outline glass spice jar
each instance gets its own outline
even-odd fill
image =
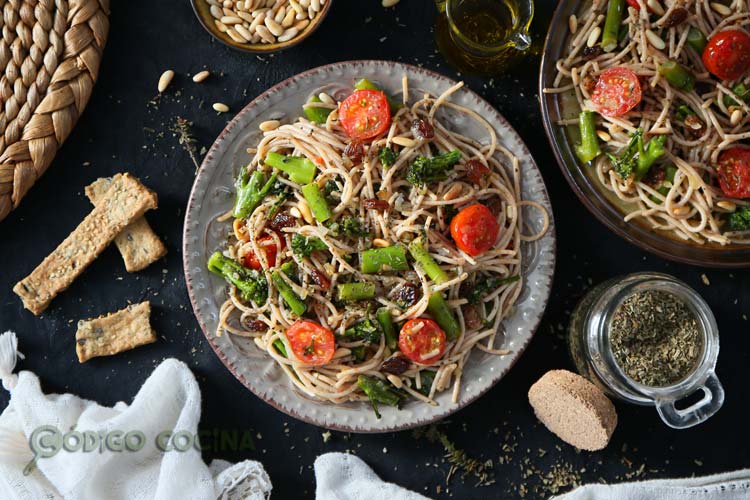
[[[568,332],[569,348],[578,371],[605,391],[609,395],[634,404],[655,406],[662,420],[670,427],[679,429],[692,427],[706,420],[719,410],[724,400],[724,391],[714,371],[719,353],[719,339],[716,321],[707,303],[689,286],[669,275],[658,273],[642,272],[612,279],[593,287],[581,300],[572,313]],[[645,291],[665,292],[673,295],[684,303],[694,316],[702,336],[702,352],[691,372],[670,385],[655,387],[644,385],[630,378],[616,361],[610,340],[610,329],[615,312],[629,297]],[[702,392],[701,399],[685,408],[677,408],[676,403],[698,392]]]

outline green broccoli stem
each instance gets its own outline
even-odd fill
[[[285,281],[279,270],[272,272],[271,277],[273,282],[284,301],[297,316],[302,316],[306,311],[306,305],[303,299],[302,299],[297,295],[289,284]]]
[[[314,178],[317,168],[315,164],[306,158],[284,155],[274,152],[269,152],[265,158],[264,163],[270,166],[278,169],[288,174],[290,180],[299,184],[310,184]]]
[[[315,182],[302,186],[301,191],[311,210],[313,216],[318,222],[322,223],[330,219],[332,215],[325,198]]]
[[[374,284],[370,282],[354,282],[350,283],[342,283],[337,285],[338,299],[340,301],[353,301],[368,300],[374,298],[375,296],[376,289]]]
[[[741,103],[738,101],[746,101],[750,96],[750,90],[747,86],[742,83],[739,83],[732,88],[733,95],[724,95],[723,101],[725,106],[739,105]]]
[[[282,340],[277,338],[272,344],[280,354],[284,357],[288,357],[287,351],[285,346]]]
[[[388,271],[404,271],[409,269],[405,251],[403,247],[398,244],[393,246],[378,248],[374,248],[363,251],[360,258],[361,270],[363,273],[370,274]]]
[[[428,298],[428,310],[438,324],[444,331],[448,340],[454,340],[458,338],[460,334],[460,326],[458,321],[445,300],[441,292],[435,292]]]
[[[448,275],[431,256],[419,239],[416,239],[410,243],[408,248],[411,255],[414,259],[428,276],[431,279],[437,284],[441,284],[451,279]]]
[[[245,218],[249,217],[262,200],[269,192],[273,186],[277,177],[277,173],[273,173],[267,181],[266,181],[264,172],[256,170],[252,174],[248,174],[247,169],[243,168],[235,184],[237,195],[232,215],[236,218]]]
[[[365,78],[363,78],[356,82],[354,86],[355,90],[370,90],[383,91],[382,89],[371,81]],[[403,104],[384,92],[390,108],[392,116],[399,109],[404,106]]]
[[[602,32],[601,47],[605,52],[611,52],[615,50],[618,44],[618,40],[625,2],[625,0],[610,0],[609,3],[604,28]]]
[[[668,136],[664,135],[660,135],[651,139],[644,148],[642,136],[638,138],[638,149],[639,153],[636,167],[634,172],[636,180],[641,180],[649,171],[655,161],[665,154],[664,145]]]
[[[313,106],[304,106],[303,111],[307,119],[315,123],[320,124],[325,124],[329,115],[334,110],[329,108]],[[314,103],[322,103],[321,99],[316,95],[314,95],[310,98],[309,102]]]
[[[708,43],[708,41],[706,37],[701,30],[695,27],[690,27],[688,32],[687,43],[701,56],[703,52]]]
[[[382,329],[386,340],[386,344],[391,350],[395,350],[397,345],[397,339],[391,313],[387,307],[381,307],[376,312],[376,318]]]
[[[584,163],[588,163],[601,154],[601,150],[599,146],[599,140],[596,131],[596,126],[594,118],[594,113],[591,111],[582,111],[579,116],[579,124],[581,139],[581,144],[575,147],[575,151],[579,159]]]
[[[235,286],[242,293],[243,297],[253,301],[257,304],[263,304],[267,297],[267,284],[264,277],[256,271],[246,268],[229,258],[225,257],[222,253],[217,251],[212,254],[208,261],[207,266],[210,271],[222,277],[229,283]]]
[[[377,418],[381,418],[377,405],[380,403],[392,406],[397,406],[401,399],[400,395],[390,388],[382,381],[376,378],[363,375],[359,375],[357,382],[357,386],[365,393],[369,399]]]
[[[419,392],[425,396],[429,396],[430,391],[432,386],[437,372],[432,370],[422,370],[420,373],[420,388],[416,389]]]
[[[695,77],[690,71],[678,63],[672,60],[666,60],[666,61],[658,65],[658,72],[673,86],[681,90],[688,92],[693,91],[695,84]]]

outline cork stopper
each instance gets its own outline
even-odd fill
[[[528,395],[529,401],[537,417],[550,431],[569,444],[583,450],[592,451],[600,450],[606,447],[617,424],[617,415],[614,405],[600,389],[583,377],[565,370],[551,370],[540,378],[530,389]]]

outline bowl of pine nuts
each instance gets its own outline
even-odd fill
[[[322,22],[329,10],[333,0],[191,0],[191,4],[202,26],[217,39],[228,46],[250,53],[268,53],[282,50],[294,46],[309,36]]]

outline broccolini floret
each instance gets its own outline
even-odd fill
[[[299,234],[295,234],[292,239],[291,247],[294,254],[301,258],[309,257],[314,251],[325,250],[329,247],[320,239],[316,237],[309,237]]]
[[[380,162],[385,169],[393,165],[397,159],[398,155],[394,150],[388,147],[383,147],[379,150],[378,157]]]
[[[750,208],[745,206],[738,208],[735,212],[729,215],[728,220],[728,226],[731,231],[745,231],[750,230]]]
[[[406,176],[406,180],[414,185],[423,185],[447,179],[448,172],[461,158],[461,153],[457,150],[442,154],[429,158],[418,155],[409,167]]]
[[[244,166],[235,183],[237,196],[232,215],[236,218],[248,218],[259,204],[263,198],[269,194],[276,181],[277,173],[273,173],[267,181],[265,175],[262,171],[257,170],[250,174]]]
[[[217,251],[209,259],[207,267],[212,272],[222,277],[229,283],[235,286],[240,292],[242,298],[253,302],[259,305],[265,303],[268,296],[268,284],[263,274],[243,266],[229,258],[225,257],[222,253]]]

